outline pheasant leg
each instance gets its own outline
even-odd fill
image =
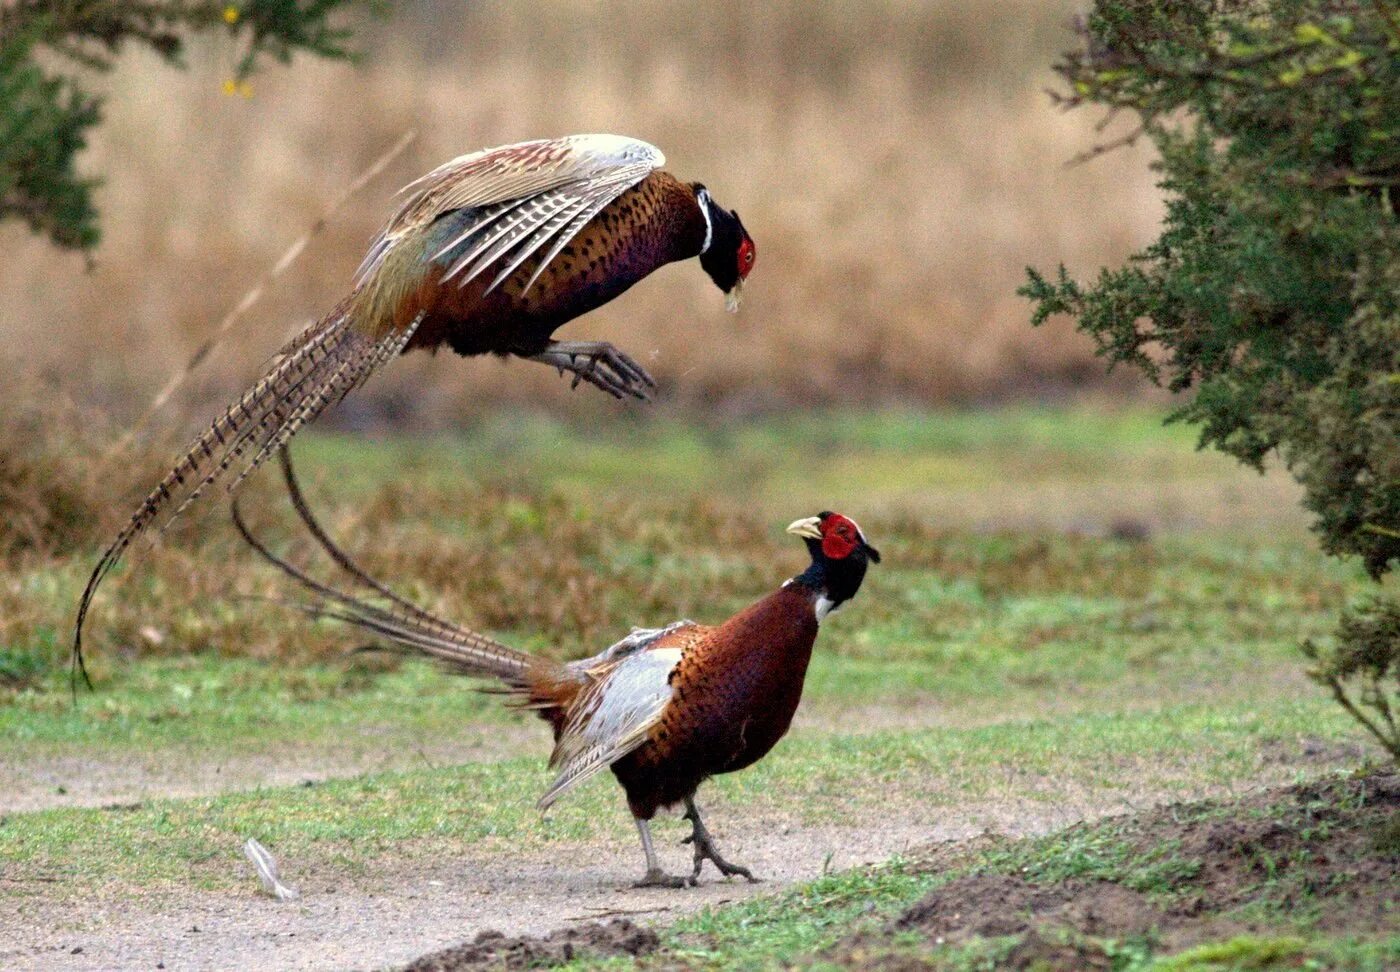
[[[654,849],[650,829],[649,822],[638,817],[633,817],[641,839],[646,860],[646,872],[642,879],[633,885],[638,888],[651,887],[682,888],[695,882],[680,876],[667,875],[660,867]]]
[[[726,878],[738,874],[754,884],[758,881],[747,868],[730,863],[721,857],[710,834],[703,824],[698,809],[692,796],[685,799],[686,811],[684,818],[692,822],[692,834],[681,842],[694,845],[694,868],[689,880],[692,885],[696,883],[705,860],[710,860]]]
[[[551,341],[541,353],[525,356],[530,360],[540,362],[558,369],[561,374],[567,371],[575,375],[571,387],[577,387],[582,380],[592,384],[617,398],[632,397],[643,400],[649,400],[648,389],[657,386],[651,376],[629,356],[607,342],[563,341]]]

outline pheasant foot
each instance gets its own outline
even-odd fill
[[[676,889],[683,888],[695,884],[693,880],[683,876],[673,875],[668,874],[659,868],[650,868],[640,880],[634,883],[633,888],[659,887]]]
[[[682,840],[683,844],[694,844],[694,867],[689,880],[693,886],[697,882],[705,860],[710,860],[725,878],[738,875],[753,883],[759,882],[747,868],[727,862],[719,853],[710,834],[703,824],[698,809],[692,798],[687,798],[685,802],[687,808],[684,818],[692,822],[692,834]]]
[[[695,883],[693,879],[666,874],[660,867],[655,853],[648,820],[634,816],[634,820],[641,840],[646,861],[646,871],[642,879],[634,884],[635,888],[655,887],[674,888],[682,888]]]
[[[542,352],[527,357],[532,360],[557,368],[561,374],[567,371],[574,375],[571,387],[577,387],[580,382],[587,382],[618,398],[633,397],[642,400],[650,400],[648,389],[656,387],[656,381],[633,359],[608,342],[562,341],[551,341]]]

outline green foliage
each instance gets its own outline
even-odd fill
[[[1331,691],[1335,699],[1374,735],[1396,760],[1400,761],[1400,666],[1400,602],[1379,598],[1344,616],[1334,644],[1323,647],[1310,640],[1304,642],[1303,652],[1315,662],[1308,675]]]
[[[85,94],[69,77],[49,77],[30,59],[39,33],[32,30],[7,39],[0,46],[0,218],[20,217],[36,232],[48,234],[56,245],[73,248],[90,248],[98,239],[95,216],[89,194],[96,181],[75,175],[72,159],[85,146],[85,130],[100,121],[99,101]]]
[[[188,37],[220,31],[244,46],[235,80],[246,79],[264,55],[286,63],[298,50],[337,60],[350,57],[348,29],[331,25],[331,17],[342,7],[361,5],[379,8],[377,0],[20,0],[0,11],[0,219],[19,217],[58,246],[88,251],[98,243],[99,231],[92,191],[98,180],[78,173],[77,156],[85,146],[89,130],[101,121],[101,100],[84,90],[82,70],[108,70],[127,44],[148,47],[173,66],[182,66]]]
[[[1400,5],[1339,0],[1274,0],[1244,4],[1206,0],[1169,4],[1099,0],[1081,28],[1083,46],[1056,66],[1070,88],[1058,98],[1068,107],[1093,104],[1136,116],[1137,126],[1125,140],[1146,136],[1158,150],[1167,210],[1162,236],[1122,268],[1103,271],[1092,285],[1073,280],[1062,267],[1053,279],[1033,270],[1022,293],[1036,302],[1036,324],[1057,313],[1074,316],[1111,364],[1129,363],[1174,392],[1195,391],[1174,417],[1201,426],[1201,440],[1257,468],[1275,449],[1301,483],[1325,550],[1359,556],[1377,579],[1400,559],[1400,214]]]

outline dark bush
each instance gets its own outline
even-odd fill
[[[1386,2],[1352,3],[1295,0],[1253,3],[1195,2],[1172,3],[1098,2],[1082,28],[1082,46],[1056,66],[1069,88],[1059,98],[1067,107],[1095,104],[1136,116],[1133,137],[1149,137],[1157,148],[1168,209],[1161,237],[1119,270],[1103,270],[1093,284],[1033,271],[1022,293],[1036,301],[1036,324],[1055,314],[1071,314],[1111,364],[1128,363],[1175,392],[1192,393],[1173,417],[1200,425],[1202,440],[1257,468],[1275,451],[1302,484],[1323,547],[1334,554],[1358,554],[1375,578],[1400,559],[1400,120],[1400,8]]]
[[[1211,445],[1258,469],[1276,452],[1300,483],[1324,550],[1358,557],[1377,581],[1400,560],[1400,6],[1386,0],[1262,0],[1253,3],[1206,0],[1168,4],[1099,0],[1079,29],[1081,45],[1056,66],[1067,87],[1055,97],[1067,108],[1095,104],[1132,117],[1135,127],[1120,142],[1147,137],[1157,148],[1167,209],[1161,237],[1122,268],[1102,271],[1092,284],[1032,270],[1022,293],[1035,301],[1034,323],[1056,314],[1070,314],[1112,365],[1127,363],[1186,399],[1172,417],[1201,427],[1201,446]],[[1394,717],[1400,678],[1400,605],[1379,599],[1344,617],[1333,646],[1305,645],[1316,678],[1400,760],[1400,736]]]
[[[92,192],[98,181],[77,172],[77,156],[86,144],[88,130],[101,122],[101,99],[86,91],[82,70],[107,70],[125,45],[146,46],[172,65],[181,65],[189,36],[220,31],[237,40],[243,51],[232,84],[236,87],[266,55],[285,62],[298,51],[334,58],[348,57],[349,30],[332,25],[331,17],[340,8],[355,5],[379,6],[378,0],[65,0],[13,0],[0,9],[0,219],[19,218],[63,248],[91,249],[100,236]]]
[[[1396,760],[1400,761],[1400,653],[1400,606],[1392,601],[1378,599],[1344,615],[1333,645],[1321,646],[1310,640],[1304,643],[1303,651],[1314,663],[1308,674],[1315,681],[1327,688],[1338,702],[1373,734]]]

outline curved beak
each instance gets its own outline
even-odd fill
[[[725,304],[726,310],[730,313],[736,313],[739,309],[742,298],[742,292],[744,284],[743,278],[740,278],[734,285],[725,295]]]
[[[819,517],[813,516],[794,521],[787,527],[785,532],[807,539],[822,540]]]

